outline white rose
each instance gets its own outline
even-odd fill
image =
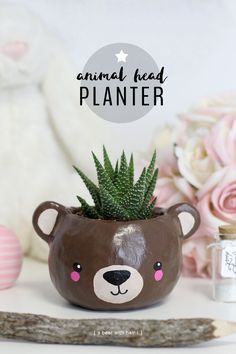
[[[212,159],[207,153],[205,148],[203,135],[199,134],[198,136],[193,136],[186,140],[185,147],[176,145],[175,151],[179,170],[182,176],[186,178],[186,180],[196,188],[200,188],[206,181],[211,174],[216,171],[217,167],[216,163]]]
[[[178,135],[178,131],[175,125],[168,124],[164,124],[163,126],[157,128],[153,135],[153,137],[151,143],[147,152],[143,154],[140,154],[142,158],[143,158],[148,161],[154,150],[155,149],[157,150],[158,154],[158,161],[160,164],[163,159],[162,156],[163,154],[165,160],[165,155],[167,151],[169,151],[173,152],[173,145],[176,140]]]

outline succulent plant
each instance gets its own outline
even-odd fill
[[[94,202],[93,206],[89,205],[81,196],[76,196],[80,202],[82,214],[87,217],[96,219],[131,220],[152,218],[156,199],[152,197],[156,184],[158,174],[158,170],[155,166],[156,158],[156,151],[154,151],[152,158],[148,167],[143,169],[138,181],[134,182],[134,165],[133,156],[132,154],[128,163],[124,150],[119,161],[118,159],[114,168],[105,147],[103,147],[103,165],[98,159],[94,153],[92,153],[96,169],[98,182],[98,186],[93,182],[78,168],[73,166],[80,176],[88,190]]]

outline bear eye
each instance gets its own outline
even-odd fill
[[[158,261],[154,263],[153,267],[155,271],[163,269],[162,268],[162,263],[159,261]]]
[[[82,267],[80,263],[76,262],[73,264],[73,268],[75,270],[73,271],[80,272],[82,271]]]

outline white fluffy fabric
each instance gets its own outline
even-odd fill
[[[47,200],[54,200],[67,205],[76,205],[76,194],[83,193],[82,184],[78,176],[72,170],[72,163],[77,164],[88,172],[88,154],[91,149],[95,149],[102,143],[97,139],[98,133],[93,116],[85,109],[81,110],[78,104],[78,87],[72,73],[71,66],[61,45],[48,31],[43,23],[26,9],[15,5],[0,4],[0,169],[0,223],[13,229],[19,237],[24,251],[34,257],[43,260],[47,259],[48,245],[38,238],[33,230],[31,220],[33,211],[40,202]],[[26,51],[21,53],[22,47]]]

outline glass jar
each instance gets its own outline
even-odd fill
[[[236,302],[236,225],[224,225],[219,227],[219,232],[216,236],[216,241],[213,245],[213,256],[212,260],[213,264],[213,297],[216,301],[225,302]]]

